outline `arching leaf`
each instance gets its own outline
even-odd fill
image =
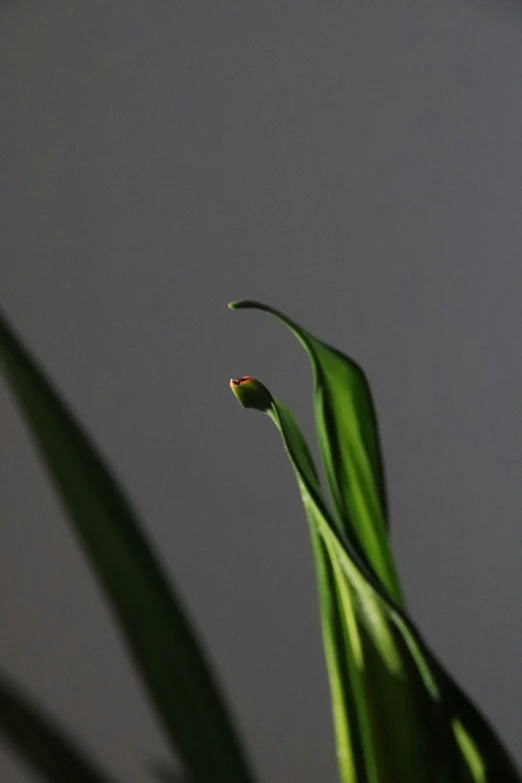
[[[365,374],[356,362],[319,340],[279,311],[258,302],[246,300],[230,303],[231,309],[256,309],[268,312],[288,327],[304,347],[311,360],[314,376],[314,401],[318,439],[326,477],[336,512],[335,520],[344,532],[351,535],[354,545],[369,564],[395,601],[402,602],[400,586],[387,538],[387,506],[383,462],[380,449],[377,421],[372,396]]]
[[[387,537],[382,535],[383,507],[369,501],[356,527],[351,518],[360,514],[361,506],[354,498],[369,498],[372,486],[376,492],[381,480],[380,459],[372,458],[370,430],[356,420],[367,416],[368,406],[354,390],[349,373],[338,364],[352,361],[319,342],[280,313],[257,303],[243,302],[233,307],[255,307],[273,313],[296,333],[313,360],[316,388],[316,421],[329,484],[338,514],[334,516],[323,496],[308,447],[289,411],[258,381],[245,377],[244,384],[254,383],[265,390],[265,409],[279,430],[296,477],[310,527],[318,580],[325,652],[328,667],[342,783],[516,783],[520,783],[519,774],[492,728],[449,676],[424,643],[416,627],[405,612],[382,565],[392,558]],[[343,473],[332,455],[341,451],[345,454]],[[376,535],[360,535],[374,525]],[[343,420],[342,405],[346,403],[349,412]],[[242,391],[242,400],[249,400],[248,388]],[[367,471],[378,471],[370,480]]]
[[[67,511],[72,525],[110,605],[133,661],[169,740],[180,755],[194,782],[247,783],[251,778],[228,713],[195,635],[124,494],[82,429],[4,319],[0,317],[0,364]]]

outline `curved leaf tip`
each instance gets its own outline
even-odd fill
[[[402,593],[388,541],[388,515],[386,487],[379,433],[374,404],[368,381],[364,372],[357,362],[317,338],[279,310],[255,300],[240,300],[231,303],[232,309],[255,309],[269,314],[288,328],[302,345],[309,357],[314,375],[314,393],[317,433],[326,477],[334,505],[338,527],[344,534],[356,539],[358,548],[383,586],[398,605],[403,603]]]
[[[250,309],[248,308],[258,309],[269,312],[275,312],[272,308],[260,302],[253,300],[243,299],[245,300],[236,300],[231,302],[227,305],[229,309],[233,310],[240,309]]]

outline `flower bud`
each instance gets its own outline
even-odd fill
[[[273,399],[267,388],[260,382],[249,376],[244,376],[238,379],[231,379],[230,384],[231,389],[242,406],[246,408],[253,408],[265,412],[272,406]]]

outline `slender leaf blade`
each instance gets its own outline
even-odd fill
[[[324,648],[330,683],[331,698],[339,768],[343,783],[369,783],[365,761],[364,735],[367,730],[365,723],[365,714],[360,712],[362,695],[358,670],[360,653],[346,629],[346,620],[340,607],[341,599],[337,588],[335,571],[324,539],[320,532],[323,516],[327,513],[322,501],[317,473],[306,442],[288,409],[279,401],[274,401],[268,414],[280,431],[286,451],[293,466],[308,520],[316,568]]]
[[[343,541],[322,495],[305,441],[287,408],[275,400],[270,415],[280,430],[286,450],[294,469],[310,526],[318,577],[325,651],[329,673],[341,779],[344,783],[395,783],[399,780],[414,780],[420,769],[425,774],[424,783],[435,783],[445,745],[449,740],[450,725],[444,725],[442,733],[434,733],[436,706],[423,684],[418,668],[407,652],[400,634],[388,617],[389,609],[379,582],[361,560],[348,539]]]
[[[136,519],[126,498],[86,435],[4,319],[0,316],[0,362],[4,368],[6,377],[68,513],[69,518],[102,587],[139,673],[168,738],[181,756],[195,783],[214,781],[245,783],[251,778],[233,726],[199,644],[185,614]]]
[[[28,698],[21,693],[4,674],[0,674],[0,732],[19,755],[37,772],[41,779],[51,783],[112,783],[112,778],[101,772],[96,766],[59,727],[57,723],[34,706]]]
[[[402,603],[402,594],[387,535],[388,520],[384,470],[380,446],[376,414],[370,388],[364,372],[356,362],[316,338],[285,315],[275,309],[255,301],[245,300],[228,305],[234,309],[257,309],[269,313],[289,328],[304,347],[311,361],[314,375],[314,393],[317,433],[326,477],[332,496],[336,513],[336,521],[344,532],[350,535],[352,541],[396,602]]]

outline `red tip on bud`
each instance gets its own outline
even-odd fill
[[[248,381],[249,381],[253,380],[251,376],[242,376],[241,378],[237,379],[231,379],[230,381],[230,385],[236,387],[237,387]]]
[[[257,409],[266,412],[272,405],[273,399],[267,388],[260,382],[250,376],[243,376],[237,379],[231,379],[230,384],[232,391],[240,403],[244,407]]]

